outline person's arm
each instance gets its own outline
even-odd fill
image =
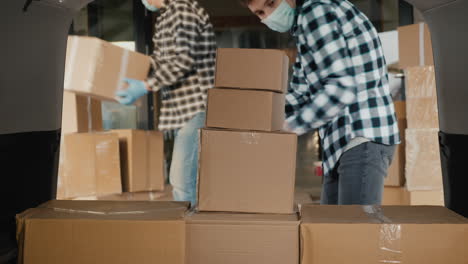
[[[174,45],[167,47],[161,47],[161,49],[174,52],[174,56],[167,58],[156,58],[154,68],[147,81],[148,86],[154,90],[158,90],[162,87],[173,85],[184,80],[188,73],[194,69],[194,60],[192,52],[196,46],[196,42],[198,35],[198,19],[197,15],[190,7],[181,5],[174,10],[168,10],[165,12],[172,12],[168,19],[172,20],[168,24],[172,24],[170,31],[174,36]]]
[[[345,37],[342,32],[336,13],[331,6],[324,4],[313,4],[306,13],[299,18],[299,26],[304,34],[299,37],[300,45],[300,62],[303,72],[297,74],[303,77],[306,83],[300,83],[299,88],[286,95],[287,111],[294,113],[287,118],[288,127],[299,134],[321,127],[335,118],[348,106],[356,101],[357,84],[355,77],[355,72]],[[308,90],[303,89],[307,84]]]

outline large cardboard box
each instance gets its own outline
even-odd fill
[[[406,103],[402,101],[398,101],[394,102],[398,123],[401,139],[401,144],[397,146],[395,152],[393,160],[391,165],[388,170],[387,176],[385,180],[385,186],[403,186],[405,182],[405,131],[407,126],[406,113]]]
[[[440,153],[438,134],[438,129],[406,129],[406,181],[408,190],[413,191],[419,191],[442,190],[442,175]]]
[[[242,49],[224,48],[217,51],[217,57],[215,83],[215,87],[222,88],[239,88],[246,89],[267,90],[277,92],[286,93],[288,85],[289,63],[289,59],[285,52],[280,50],[256,49]]]
[[[89,97],[79,95],[65,91],[63,95],[63,103],[62,126],[62,134],[75,133],[80,133],[98,131],[102,131],[103,127],[102,110],[100,101]]]
[[[423,23],[415,24],[398,28],[399,40],[399,64],[400,68],[404,68],[416,66],[421,66],[434,65],[434,61],[433,54],[431,38],[428,26]]]
[[[235,129],[265,131],[278,131],[283,129],[285,118],[285,98],[284,94],[262,91],[239,90],[233,89],[210,89],[208,93],[208,104],[206,124],[207,127]]]
[[[221,213],[197,213],[187,217],[187,264],[217,264],[221,263],[232,264],[242,263],[243,264],[257,264],[261,263],[278,264],[292,264],[299,263],[299,223],[297,215],[229,214]]]
[[[65,135],[62,139],[59,167],[58,186],[57,195],[58,199],[66,199],[87,196],[98,196],[118,193],[122,192],[118,135],[113,133],[79,133]]]
[[[123,82],[123,78],[128,78],[142,80],[146,80],[150,67],[150,57],[125,49],[93,37],[70,36],[68,40],[64,88],[67,90],[92,96],[106,100],[115,100],[115,94],[117,90],[126,88]]]
[[[284,133],[236,131],[209,129],[202,129],[201,133],[198,190],[198,206],[200,211],[214,211],[260,213],[272,213],[289,214],[294,212],[294,195],[296,160],[297,138],[296,134]]]
[[[441,264],[439,263],[465,264],[468,258],[468,252],[465,247],[468,242],[468,220],[443,207],[421,207],[389,206],[380,207],[372,206],[325,206],[303,205],[302,210],[301,238],[302,264],[331,264],[354,263],[410,263]]]
[[[164,137],[162,132],[137,130],[112,130],[119,135],[122,174],[123,192],[130,192],[155,191],[160,191],[164,190],[166,174],[164,159]]]
[[[132,263],[147,264],[160,263],[185,264],[185,227],[184,216],[188,207],[188,203],[164,202],[118,202],[74,201],[53,201],[35,209],[30,209],[17,217],[20,252],[20,263],[27,264],[63,264],[106,263],[125,264]]]

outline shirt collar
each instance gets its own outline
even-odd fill
[[[297,36],[298,32],[298,20],[300,13],[301,13],[304,2],[304,0],[296,0],[296,9],[294,23],[290,31],[290,32],[293,36]]]

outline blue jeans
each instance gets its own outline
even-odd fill
[[[170,182],[173,188],[174,201],[187,201],[191,202],[192,207],[196,207],[196,190],[197,184],[198,162],[199,140],[199,129],[204,128],[206,114],[202,112],[195,115],[184,127],[177,131],[175,139],[171,166],[170,171]]]
[[[372,142],[367,142],[351,149],[345,152],[341,157],[338,163],[330,174],[324,177],[321,202],[322,204],[335,205],[380,205],[382,202],[382,198],[384,186],[384,181],[389,167],[392,161],[395,150],[395,146],[390,146],[379,144]]]

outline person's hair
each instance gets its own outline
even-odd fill
[[[240,3],[244,6],[248,6],[253,0],[239,0]]]

